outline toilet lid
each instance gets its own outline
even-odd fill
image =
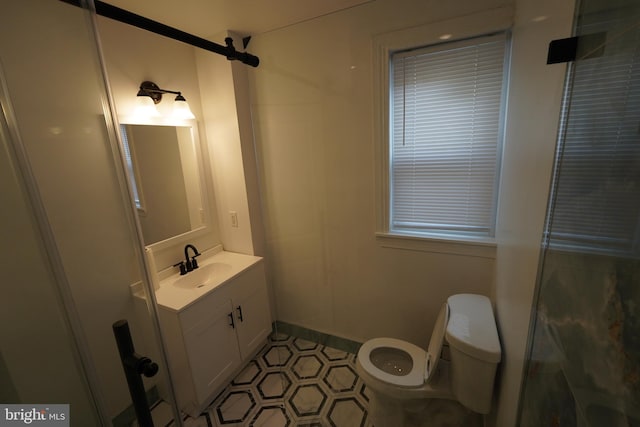
[[[424,374],[425,382],[428,383],[431,378],[433,373],[436,372],[442,349],[444,338],[449,317],[449,306],[445,301],[438,315],[431,337],[427,351]]]

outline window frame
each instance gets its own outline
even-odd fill
[[[496,33],[476,36],[462,40],[449,41],[427,46],[422,46],[400,51],[392,52],[389,59],[389,73],[390,77],[389,88],[389,106],[390,122],[388,139],[390,161],[389,166],[391,172],[393,168],[394,146],[393,136],[394,130],[392,122],[394,112],[393,93],[393,71],[395,67],[394,60],[418,55],[452,51],[462,48],[472,47],[487,43],[498,42],[503,43],[504,52],[502,59],[502,80],[500,86],[499,108],[497,122],[495,149],[496,158],[492,162],[494,166],[493,170],[492,197],[485,205],[490,208],[490,212],[486,232],[424,227],[421,231],[418,227],[411,228],[393,227],[394,218],[392,209],[394,203],[393,186],[394,175],[390,172],[389,229],[392,234],[405,234],[418,237],[432,237],[467,240],[490,240],[495,238],[501,164],[505,130],[506,105],[509,79],[509,59],[510,35],[508,31],[502,31]]]
[[[376,226],[375,237],[380,247],[474,256],[496,259],[496,245],[495,238],[466,238],[441,235],[413,235],[390,231],[390,138],[389,129],[390,107],[389,103],[390,91],[390,57],[393,52],[410,49],[419,46],[435,45],[442,42],[442,36],[449,35],[451,41],[458,41],[483,35],[508,31],[512,25],[513,9],[510,5],[500,8],[438,22],[421,25],[375,36],[373,40],[373,79],[374,111],[375,167],[376,209]]]

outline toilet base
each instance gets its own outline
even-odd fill
[[[393,426],[404,427],[483,427],[482,415],[469,410],[455,400],[429,398],[425,399],[394,399],[369,389],[370,398],[368,411],[370,420],[374,426],[379,427]]]

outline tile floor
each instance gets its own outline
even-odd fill
[[[206,421],[206,427],[249,426],[278,427],[291,426],[372,427],[367,418],[368,395],[364,385],[355,371],[355,355],[333,348],[302,339],[282,334],[274,334],[262,350],[246,366],[214,401],[198,421]]]

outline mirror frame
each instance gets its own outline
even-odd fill
[[[129,125],[190,127],[195,147],[199,171],[200,190],[204,208],[203,225],[194,229],[157,242],[149,243],[145,242],[145,246],[151,247],[157,258],[160,253],[176,248],[182,249],[186,244],[200,241],[204,236],[215,234],[214,221],[215,208],[213,201],[212,183],[206,177],[211,176],[206,145],[200,137],[197,119],[187,120],[178,120],[164,117],[145,119],[132,115],[119,117],[118,129],[121,133],[120,125]],[[157,260],[160,270],[173,264],[165,265],[161,260]],[[127,182],[131,187],[132,183],[127,175]],[[200,251],[209,249],[204,246]]]

